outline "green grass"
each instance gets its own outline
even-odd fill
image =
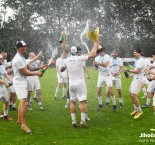
[[[0,144],[7,145],[51,145],[55,144],[60,145],[128,145],[132,144],[135,145],[144,144],[151,145],[151,139],[155,142],[155,138],[140,138],[139,137],[141,133],[152,133],[148,130],[151,128],[155,128],[155,118],[152,107],[148,109],[143,109],[144,115],[140,118],[138,120],[134,120],[130,113],[134,109],[129,96],[129,86],[131,82],[131,79],[126,79],[122,74],[122,81],[124,102],[125,102],[123,109],[119,109],[118,99],[117,101],[118,107],[117,112],[112,112],[112,108],[111,104],[107,109],[105,106],[101,112],[97,113],[96,109],[98,104],[96,93],[96,88],[97,78],[98,72],[92,68],[89,68],[89,71],[91,79],[89,81],[86,77],[88,93],[88,113],[91,120],[88,123],[88,128],[86,129],[79,126],[78,128],[73,128],[71,125],[71,121],[69,109],[65,109],[64,107],[66,100],[61,99],[61,92],[60,92],[58,101],[53,99],[55,90],[57,84],[56,73],[56,69],[49,69],[41,79],[42,92],[43,96],[43,104],[45,109],[43,112],[39,110],[37,105],[33,100],[33,111],[27,111],[27,116],[26,118],[28,126],[32,129],[33,133],[32,135],[28,135],[24,133],[16,123],[17,117],[17,112],[10,111],[9,113],[15,120],[8,122],[0,119]],[[80,114],[79,109],[77,104],[77,119],[79,124],[80,118]],[[145,104],[145,99],[140,98],[141,104]],[[103,92],[101,93],[105,96],[105,87]],[[141,139],[146,142],[138,142]],[[140,91],[139,97],[143,95]],[[105,98],[103,97],[104,103],[105,105]],[[2,109],[2,102],[0,105]],[[147,139],[149,142],[146,143]]]

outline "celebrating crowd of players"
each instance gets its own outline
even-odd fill
[[[120,108],[124,107],[123,106],[123,99],[121,79],[121,73],[124,72],[128,73],[133,74],[133,79],[129,90],[134,109],[131,115],[134,115],[134,119],[138,119],[143,113],[141,108],[149,107],[151,99],[154,94],[155,88],[155,52],[153,52],[153,63],[144,58],[143,54],[140,49],[135,49],[133,53],[135,60],[134,64],[132,69],[128,69],[123,66],[123,60],[119,58],[116,50],[112,51],[111,55],[105,54],[105,48],[100,46],[98,42],[94,42],[94,45],[89,54],[81,55],[81,48],[74,46],[72,46],[69,54],[67,49],[63,48],[62,50],[61,57],[57,59],[56,64],[57,75],[58,81],[58,85],[55,92],[54,99],[57,99],[59,90],[63,85],[63,93],[62,98],[68,98],[65,107],[67,109],[70,105],[70,109],[72,124],[74,127],[78,127],[76,120],[76,104],[79,100],[79,106],[81,114],[81,120],[80,124],[86,128],[87,126],[87,120],[89,120],[87,112],[87,92],[85,80],[83,70],[85,71],[89,79],[90,79],[86,66],[85,62],[90,59],[94,58],[93,66],[99,71],[97,84],[97,88],[98,104],[97,111],[99,111],[103,108],[102,91],[103,85],[106,84],[106,102],[105,106],[109,107],[110,97],[112,101],[112,106],[113,111],[117,111],[116,103],[116,99],[115,95],[113,91],[113,86],[115,86],[117,90],[119,99]],[[26,109],[32,110],[31,97],[33,91],[35,91],[35,98],[34,98],[37,102],[40,110],[44,110],[42,103],[42,99],[40,83],[38,77],[42,77],[43,73],[39,70],[49,66],[46,65],[41,65],[37,63],[37,59],[42,55],[41,51],[37,56],[33,52],[29,53],[29,58],[26,60],[23,55],[26,53],[27,47],[26,43],[23,41],[17,41],[17,52],[11,63],[7,63],[7,53],[1,51],[0,58],[0,100],[4,102],[3,115],[1,112],[0,117],[6,120],[13,120],[8,114],[8,110],[17,110],[16,105],[16,95],[19,100],[18,113],[18,117],[17,122],[26,133],[31,134],[32,132],[27,125],[25,119]],[[144,94],[144,98],[148,98],[145,105],[141,106],[139,100],[137,96],[141,89],[143,90]],[[155,113],[155,96],[153,100],[154,111]],[[146,91],[145,85],[148,85],[147,92]],[[150,130],[155,131],[155,128]],[[67,91],[67,84],[69,89]],[[8,93],[10,94],[10,99],[8,94]]]

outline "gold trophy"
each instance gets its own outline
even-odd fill
[[[98,26],[95,30],[87,32],[86,34],[88,38],[94,42],[97,42],[99,39],[99,28]]]

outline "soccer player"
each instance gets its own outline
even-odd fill
[[[99,103],[97,110],[98,111],[100,111],[102,107],[103,109],[102,100],[102,96],[101,91],[104,83],[106,83],[107,87],[107,92],[111,98],[113,103],[113,111],[116,111],[116,99],[112,89],[112,83],[113,85],[112,81],[110,69],[110,56],[107,54],[105,54],[105,48],[102,47],[99,52],[99,55],[96,57],[94,62],[93,63],[93,64],[99,71],[97,86],[98,101]]]
[[[62,71],[63,71],[67,68],[69,79],[69,85],[70,103],[70,110],[71,114],[72,124],[74,127],[77,127],[76,118],[75,111],[76,113],[76,103],[77,99],[80,103],[81,119],[81,120],[80,124],[84,127],[87,127],[86,120],[86,111],[87,105],[86,107],[87,93],[86,87],[83,70],[83,65],[84,61],[85,61],[92,58],[96,56],[96,52],[98,48],[98,42],[95,42],[93,48],[89,54],[85,56],[78,56],[77,53],[77,47],[73,46],[71,48],[71,56],[66,59],[64,64],[61,70]]]
[[[112,81],[114,86],[115,84],[118,94],[119,98],[120,108],[124,107],[123,106],[122,90],[121,81],[121,74],[123,71],[123,60],[117,56],[119,55],[118,54],[116,50],[114,50],[113,52],[112,50],[110,61],[110,69],[112,76]],[[107,97],[106,101],[106,105],[109,104],[109,100]]]
[[[129,72],[134,74],[133,77],[132,84],[131,82],[130,89],[130,94],[134,107],[134,111],[130,114],[133,115],[134,115],[134,119],[138,119],[143,113],[140,106],[140,103],[137,96],[141,89],[141,87],[143,83],[143,79],[145,72],[144,73],[145,67],[144,59],[141,56],[141,49],[136,49],[135,51],[134,49],[133,55],[135,59],[134,68],[134,70],[126,70]]]
[[[66,98],[66,88],[68,81],[68,77],[66,69],[64,72],[61,72],[60,70],[64,63],[64,61],[68,53],[68,51],[67,50],[63,50],[62,54],[61,52],[61,57],[56,60],[56,68],[57,72],[58,86],[56,88],[54,99],[57,99],[57,96],[60,88],[63,86],[63,93],[62,98]]]
[[[10,120],[8,121],[13,120],[12,118],[8,116],[9,104],[9,98],[6,88],[7,87],[10,85],[8,83],[4,81],[4,77],[11,81],[12,83],[12,80],[8,75],[6,72],[5,68],[2,64],[4,60],[2,55],[0,53],[0,101],[1,99],[4,103],[4,110],[3,108],[4,114],[4,119],[6,120]]]
[[[9,66],[6,59],[7,57],[7,53],[3,51],[2,50],[1,55],[2,55],[4,60],[2,64],[5,68],[6,70],[8,66],[9,68]]]
[[[144,95],[142,95],[144,96],[140,98],[147,98],[147,91],[145,87],[147,84],[148,86],[149,81],[147,79],[145,75],[143,78],[143,83],[142,87],[141,87]],[[151,64],[151,62],[147,59],[145,57],[143,52],[142,51],[141,56],[144,58],[145,62],[145,70],[150,68]]]
[[[10,110],[17,111],[16,106],[16,94],[14,89],[12,85],[11,86],[7,88],[9,93],[10,93],[10,97],[9,108]],[[12,67],[8,67],[7,70],[6,69],[8,75],[13,79],[13,74]],[[7,83],[11,83],[8,79],[7,82]],[[11,63],[11,62],[10,61],[10,63]]]
[[[37,102],[40,109],[40,110],[44,110],[42,103],[42,99],[41,90],[40,82],[38,76],[29,76],[27,77],[28,85],[28,94],[27,98],[28,104],[27,108],[30,110],[32,110],[32,107],[30,102],[30,98],[32,94],[32,90],[33,91],[35,90]],[[42,54],[41,50],[38,54],[39,55],[35,55],[35,53],[31,52],[29,54],[29,59],[26,60],[28,64],[35,68],[37,68],[37,67],[41,69],[42,67],[43,66],[38,67],[38,64],[37,66],[36,61],[39,57],[39,56],[43,55]]]
[[[149,82],[147,90],[147,97],[146,104],[143,105],[142,108],[148,108],[150,104],[151,100],[152,96],[153,97],[155,86],[155,80],[153,80]],[[153,50],[152,55],[153,65],[152,63],[149,69],[151,72],[151,73],[155,72],[155,50],[154,52]]]
[[[26,43],[23,41],[18,41],[16,45],[17,49],[17,52],[14,58],[13,57],[12,66],[14,74],[13,82],[13,86],[20,102],[19,101],[18,112],[18,118],[17,123],[21,125],[21,127],[26,133],[31,134],[32,132],[28,127],[26,123],[25,117],[26,113],[27,105],[27,97],[28,93],[27,86],[27,76],[39,76],[41,77],[43,75],[41,71],[34,71],[39,69],[31,68],[33,67],[28,64],[27,66],[26,60],[23,55],[26,53],[27,47]]]

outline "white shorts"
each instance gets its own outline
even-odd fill
[[[87,100],[87,92],[86,85],[84,80],[80,80],[76,81],[73,85],[73,83],[69,83],[69,88],[70,100],[74,102],[77,102],[75,101],[79,100],[79,102],[86,100]]]
[[[68,83],[68,77],[57,77],[58,79],[58,83]]]
[[[155,80],[151,80],[153,81],[150,81],[148,85],[147,92],[151,93],[155,91]]]
[[[121,78],[120,77],[116,77],[112,76],[112,81],[114,86],[115,84],[116,88],[117,89],[122,89],[121,84]]]
[[[9,88],[8,86],[8,92],[11,93],[15,93],[15,91],[13,87],[14,86],[10,86]]]
[[[107,86],[108,87],[112,87],[112,83],[113,85],[112,80],[112,79],[111,75],[108,75],[104,77],[103,76],[99,76],[98,79],[97,87],[100,88],[102,88],[105,82]]]
[[[37,76],[29,76],[28,78],[27,76],[28,90],[29,91],[37,90],[41,89],[39,80]]]
[[[131,93],[136,95],[140,92],[142,84],[143,84],[143,79],[142,78],[140,79],[133,79],[131,84],[130,87],[130,91],[129,89],[130,93]]]
[[[4,102],[9,102],[9,97],[7,91],[5,87],[0,86],[0,100]]]
[[[24,85],[18,84],[20,85],[14,85],[13,83],[13,86],[15,90],[17,96],[19,100],[22,99],[27,99],[28,91],[27,84],[22,84]]]

